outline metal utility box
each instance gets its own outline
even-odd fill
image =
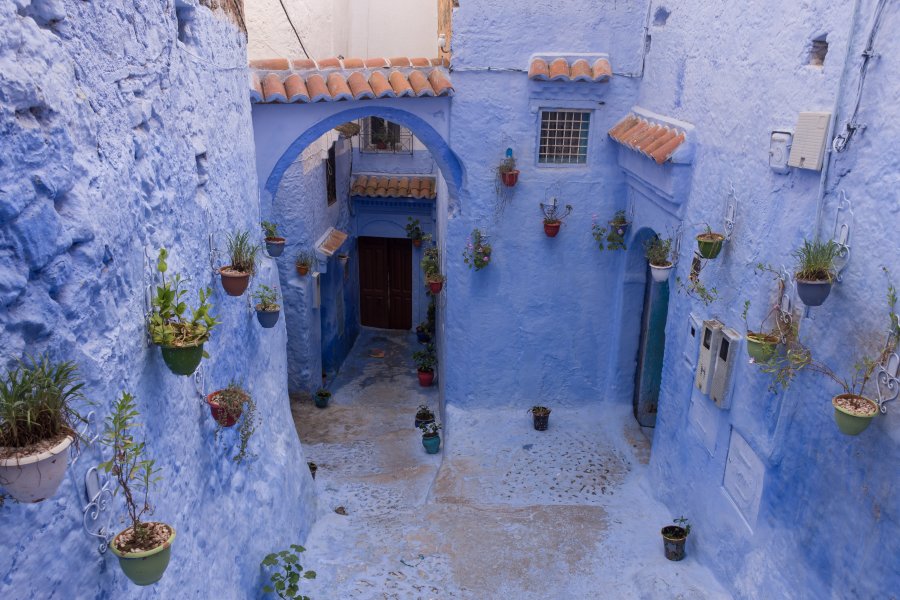
[[[708,395],[712,381],[715,368],[715,358],[718,352],[722,333],[723,324],[717,320],[704,320],[695,380],[695,385],[704,395]]]
[[[741,336],[737,331],[724,326],[721,330],[721,335],[719,347],[713,358],[715,364],[712,379],[712,383],[710,391],[710,397],[720,409],[730,409],[731,396],[730,392],[732,376],[734,365],[738,359]]]

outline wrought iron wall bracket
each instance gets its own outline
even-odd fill
[[[898,372],[900,372],[900,356],[895,352],[888,354],[887,361],[878,367],[875,372],[876,380],[877,403],[882,414],[887,414],[887,403],[896,400],[900,394],[900,378],[898,378]]]
[[[832,239],[838,247],[838,252],[834,261],[835,273],[835,278],[838,283],[842,282],[842,274],[846,267],[850,259],[851,246],[850,245],[850,235],[854,217],[851,201],[845,191],[841,190],[841,194],[839,203],[835,216]]]

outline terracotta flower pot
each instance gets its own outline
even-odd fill
[[[161,579],[170,561],[171,547],[176,535],[175,529],[166,523],[171,533],[167,541],[154,549],[142,552],[124,553],[117,548],[116,542],[128,529],[118,534],[109,547],[114,554],[118,557],[120,566],[127,577],[136,585],[145,586],[155,583]]]
[[[841,394],[833,398],[832,402],[834,409],[834,419],[841,432],[847,435],[857,435],[867,428],[878,413],[878,405],[870,399],[849,394]]]
[[[559,232],[561,226],[561,222],[548,223],[544,222],[544,231],[547,237],[555,237]]]
[[[246,273],[232,269],[230,266],[221,267],[220,271],[222,285],[227,294],[231,296],[241,296],[246,290],[249,284],[250,273]]]
[[[20,457],[0,459],[0,487],[19,502],[26,503],[35,503],[40,502],[54,495],[65,475],[68,458],[67,450],[75,438],[71,435],[65,437],[51,448],[43,451]]]
[[[441,292],[443,285],[443,281],[429,281],[428,284],[430,290],[432,294],[437,294]]]
[[[309,265],[296,265],[296,269],[299,276],[304,276],[308,274],[309,270]]]
[[[217,398],[222,390],[219,390],[208,395],[206,401],[210,408],[211,414],[214,420],[223,427],[233,427],[241,416],[243,404],[236,411],[228,411],[217,402]]]
[[[267,253],[272,257],[278,257],[283,254],[285,247],[285,238],[281,237],[266,237],[265,240]]]
[[[425,387],[429,387],[433,384],[434,376],[434,371],[422,371],[417,371],[418,379],[420,386]]]
[[[519,170],[514,170],[506,172],[501,172],[500,175],[502,181],[505,186],[510,187],[514,187],[517,183],[519,175]]]
[[[415,248],[420,248],[422,244],[422,240],[420,239],[414,239],[413,238],[412,243]]]

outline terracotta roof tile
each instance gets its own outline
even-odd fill
[[[537,58],[532,61],[530,66],[528,75],[529,79],[541,81],[545,81],[549,80],[549,68],[547,63],[544,59]]]
[[[348,237],[348,234],[342,231],[332,228],[325,239],[319,246],[317,250],[328,256],[332,256],[340,247]]]
[[[284,86],[287,97],[287,102],[309,102],[310,100],[309,93],[305,83],[301,77],[297,74],[293,74],[284,80]]]
[[[612,68],[607,58],[601,58],[594,62],[592,71],[594,80],[598,82],[608,82],[612,74]]]
[[[586,59],[578,59],[570,65],[570,78],[574,81],[593,81],[593,75],[591,66]]]
[[[357,175],[351,186],[351,193],[356,196],[373,197],[414,198],[432,199],[436,198],[436,183],[434,177],[420,177],[365,175]]]
[[[404,57],[389,59],[379,58],[363,60],[358,58],[344,59],[329,58],[317,61],[309,59],[268,59],[252,61],[251,66],[258,65],[250,74],[249,82],[250,101],[260,103],[297,103],[401,97],[422,97],[453,96],[454,90],[445,68],[431,66],[432,60],[421,58],[412,59],[417,66],[410,66],[410,60]],[[403,68],[392,70],[389,75],[380,70],[389,65],[399,65]]]
[[[609,130],[608,134],[612,139],[633,150],[641,153],[651,158],[659,164],[662,164],[669,160],[678,148],[686,139],[686,133],[678,128],[663,125],[649,121],[631,113]]]
[[[393,67],[408,67],[412,66],[409,58],[405,57],[394,57],[389,59],[390,65]]]
[[[266,102],[287,102],[287,97],[284,86],[280,78],[275,74],[273,73],[268,75],[263,79],[262,84],[263,94]]]
[[[431,66],[435,67],[446,66],[450,66],[444,64],[444,59],[439,57],[438,58],[434,58],[430,60],[430,62]]]
[[[430,59],[422,57],[410,58],[411,66],[416,67],[429,67],[433,66]]]
[[[551,62],[549,67],[550,77],[551,81],[569,81],[570,77],[569,73],[570,73],[568,62],[565,58],[557,58]]]

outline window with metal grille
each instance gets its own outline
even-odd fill
[[[553,110],[541,110],[541,123],[539,153],[538,163],[549,164],[586,164],[591,111]]]
[[[326,170],[326,181],[327,203],[329,206],[333,204],[337,201],[336,184],[336,144],[332,143],[328,151],[328,156],[325,162]]]
[[[410,130],[380,117],[369,117],[362,120],[360,124],[362,132],[360,147],[360,151],[371,153],[413,154],[413,135]]]

